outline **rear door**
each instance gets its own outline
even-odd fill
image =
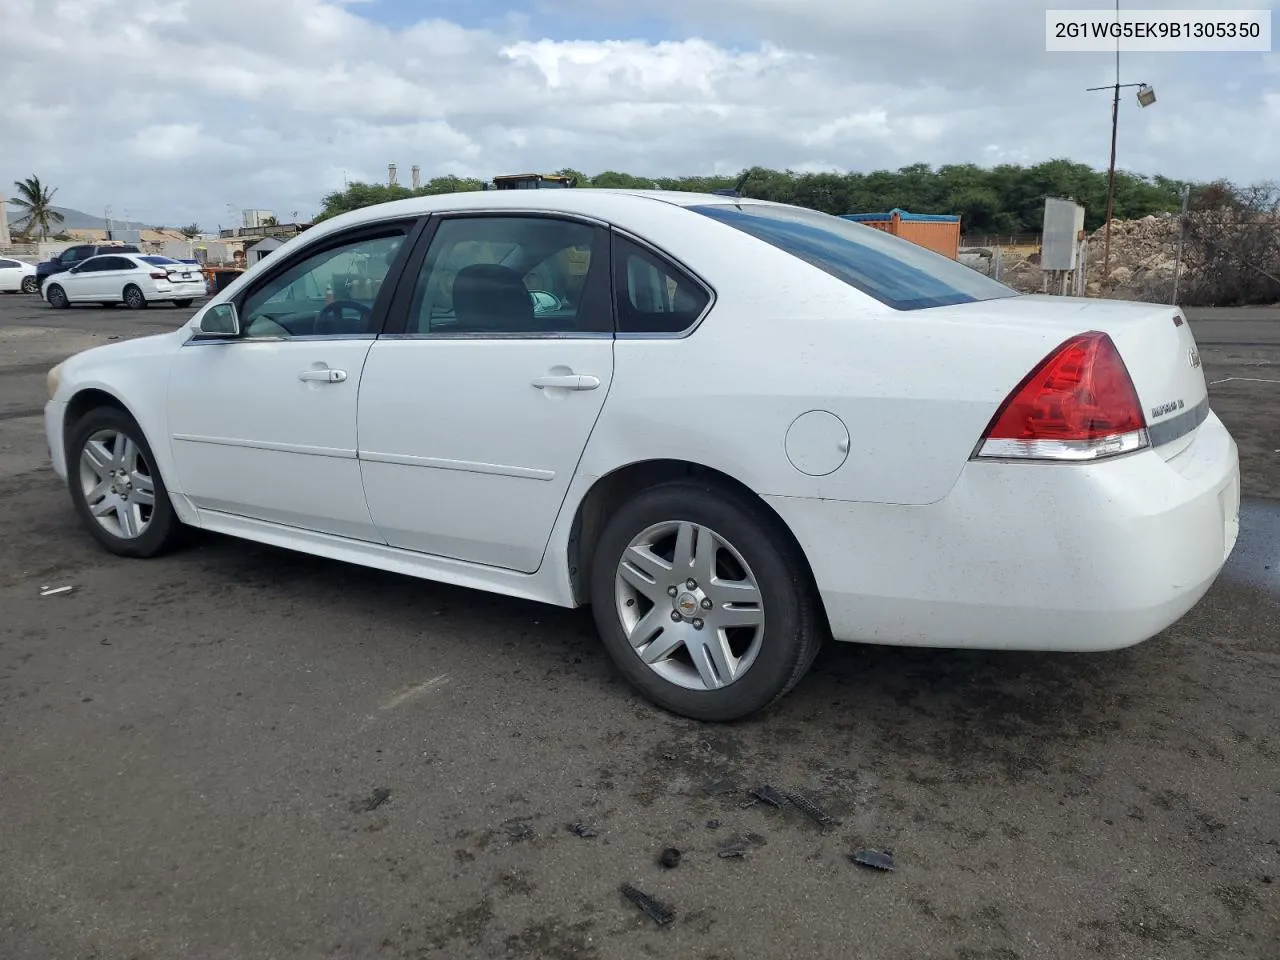
[[[359,456],[371,517],[389,544],[410,550],[528,573],[538,569],[551,531],[610,386],[613,373],[613,331],[607,230],[600,224],[562,216],[491,214],[444,217],[408,264],[391,317],[401,325],[375,342],[366,363],[359,399]]]
[[[99,298],[105,301],[122,301],[124,288],[131,283],[139,285],[146,293],[147,285],[139,276],[139,267],[131,258],[117,255],[109,255],[96,258],[103,262],[95,273],[94,286]]]

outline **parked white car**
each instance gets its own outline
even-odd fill
[[[14,258],[0,257],[0,293],[10,293],[14,292],[31,293],[38,292],[37,270],[35,265]]]
[[[110,253],[90,257],[68,270],[50,276],[44,283],[43,296],[54,308],[66,308],[75,303],[97,303],[107,306],[123,303],[130,309],[144,309],[149,303],[168,301],[179,307],[186,307],[206,293],[206,283],[202,272],[198,266],[163,256],[137,253]]]
[[[781,697],[805,675],[822,640],[955,647],[1075,651],[1108,650],[1147,640],[1183,616],[1212,585],[1238,537],[1239,471],[1236,443],[1210,407],[1193,333],[1176,307],[1020,294],[954,261],[860,224],[795,207],[720,196],[638,191],[559,190],[426,196],[358,210],[317,225],[238,278],[176,332],[91,348],[50,371],[46,429],[52,460],[89,532],[108,550],[131,558],[158,555],[185,525],[419,577],[570,607],[590,603],[604,644],[624,674],[655,703],[688,716],[717,721],[748,715]]]

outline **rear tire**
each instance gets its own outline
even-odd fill
[[[29,276],[22,279],[21,289],[22,293],[29,294],[35,294],[39,292],[39,284],[36,277]]]
[[[131,284],[124,288],[122,296],[125,305],[128,309],[135,310],[141,310],[146,308],[148,304],[140,288],[135,285]]]
[[[732,721],[763,710],[787,694],[809,670],[825,633],[825,620],[802,553],[781,522],[756,501],[726,486],[697,480],[680,480],[655,486],[636,495],[610,518],[597,544],[590,577],[593,614],[604,645],[623,675],[652,702],[674,713],[704,721]]]
[[[94,408],[69,427],[67,447],[67,468],[69,493],[83,524],[98,543],[115,555],[146,559],[164,552],[176,542],[182,530],[151,449],[140,427],[126,412],[114,406]]]
[[[71,305],[61,285],[53,284],[49,289],[47,293],[47,300],[52,308],[59,309],[65,309]]]

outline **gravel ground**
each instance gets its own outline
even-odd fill
[[[160,562],[127,562],[104,555],[78,527],[66,494],[48,468],[40,418],[47,366],[84,346],[175,327],[190,311],[50,310],[32,297],[0,297],[0,495],[6,503],[0,565],[0,958],[65,958],[719,958],[1196,958],[1280,958],[1280,499],[1280,310],[1192,313],[1217,410],[1239,439],[1246,476],[1242,539],[1225,573],[1201,605],[1158,639],[1117,654],[1068,656],[828,647],[808,679],[771,714],[731,726],[703,726],[653,710],[618,679],[594,639],[589,614],[542,607],[204,535]],[[796,808],[749,801],[760,783],[808,795],[835,820],[824,829]],[[675,921],[659,927],[618,892],[628,882],[673,908]],[[850,862],[858,849],[892,850],[898,869],[882,873]],[[683,852],[674,870],[656,863],[666,846]],[[40,588],[70,584],[72,592],[41,598]],[[566,828],[577,821],[594,828],[586,839]],[[738,841],[744,857],[717,856]]]

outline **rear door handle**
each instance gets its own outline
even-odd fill
[[[300,381],[315,381],[333,383],[338,383],[343,382],[347,379],[347,375],[346,371],[337,369],[322,369],[318,370],[306,370],[299,374]]]
[[[537,378],[531,382],[533,386],[540,389],[551,388],[557,388],[580,391],[597,389],[601,382],[597,377],[589,375],[548,375]]]

